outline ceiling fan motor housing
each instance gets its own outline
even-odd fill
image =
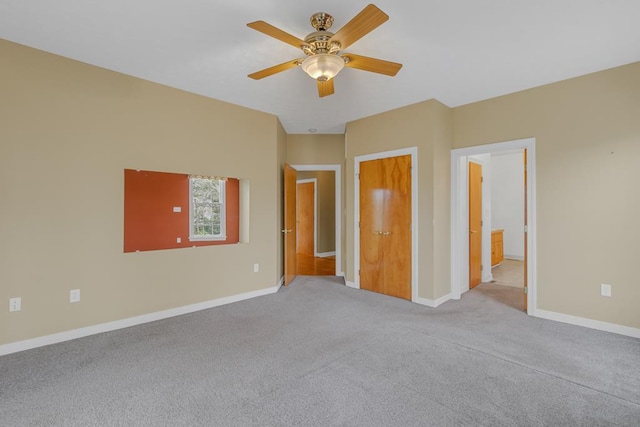
[[[326,53],[335,54],[339,52],[341,45],[336,42],[329,42],[334,33],[326,31],[317,31],[306,36],[305,41],[308,44],[302,47],[305,54],[309,56],[315,54]]]
[[[306,36],[305,41],[308,44],[302,47],[303,52],[308,56],[327,53],[332,54],[337,54],[342,46],[337,42],[330,42],[330,39],[333,37],[334,33],[327,31],[333,24],[333,17],[325,12],[318,12],[311,16],[310,20],[311,24],[316,30]]]

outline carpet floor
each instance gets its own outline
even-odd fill
[[[413,426],[483,425],[488,426],[640,426],[640,340],[632,338],[530,317],[506,303],[509,291],[520,294],[520,290],[485,283],[466,293],[460,301],[449,301],[435,310],[395,298],[347,288],[339,278],[300,276],[288,287],[270,295],[165,320],[0,357],[0,426],[111,426],[237,425],[282,426],[290,425]]]

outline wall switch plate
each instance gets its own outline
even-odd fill
[[[181,243],[181,238],[179,237],[176,238],[176,243]]]
[[[176,213],[180,213],[181,211],[181,207],[173,207],[173,212]]]
[[[11,298],[9,301],[9,310],[10,312],[19,311],[21,310],[21,298],[19,297],[15,298]]]
[[[611,285],[605,284],[601,284],[601,296],[611,297]]]
[[[254,263],[254,267],[253,269],[254,273],[260,272],[259,271],[259,265],[257,262],[255,265]]]
[[[80,290],[78,289],[74,290],[71,290],[70,293],[70,303],[73,303],[80,302]]]

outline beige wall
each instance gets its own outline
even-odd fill
[[[545,310],[638,328],[640,324],[640,289],[636,267],[640,262],[640,229],[637,225],[640,217],[640,167],[640,62],[461,107],[454,109],[454,144],[456,148],[531,137],[536,138],[537,210],[537,267],[538,308]],[[608,298],[600,296],[600,283],[612,284],[612,296]]]
[[[451,143],[451,110],[436,100],[430,100],[348,123],[346,138],[347,154],[346,183],[347,205],[347,251],[350,261],[346,266],[346,277],[348,281],[354,281],[354,177],[354,161],[356,156],[412,147],[418,147],[417,163],[418,174],[418,297],[432,299],[446,295],[450,290],[449,267],[450,258],[449,225],[449,190],[448,186],[449,160]]]
[[[281,265],[279,228],[281,203],[280,168],[275,166],[285,159],[285,137],[276,117],[176,90],[0,40],[0,201],[0,300],[5,308],[0,311],[0,344],[3,344],[275,286],[282,274]],[[123,172],[124,168],[232,176],[249,180],[251,189],[250,220],[250,243],[123,254]],[[9,313],[6,308],[9,297],[22,297],[22,312]],[[69,304],[69,290],[81,289],[81,303]],[[253,263],[260,263],[260,273],[253,273]]]
[[[319,253],[335,252],[335,173],[332,171],[299,171],[297,174],[297,180],[306,179],[316,179],[317,184],[316,188],[317,194],[317,218],[316,220],[317,228],[316,232],[317,236],[316,248]]]
[[[434,232],[433,239],[433,254],[434,258],[433,271],[433,284],[434,288],[432,298],[439,298],[450,293],[451,285],[451,216],[450,201],[451,193],[450,178],[451,170],[450,153],[453,135],[453,117],[451,109],[441,103],[437,102],[433,104],[434,130],[433,163],[434,190],[433,199],[434,213],[433,228]]]
[[[336,164],[343,165],[345,158],[345,139],[344,135],[332,134],[291,134],[287,136],[287,162],[291,164],[308,165],[334,165]]]
[[[419,297],[436,299],[450,292],[449,149],[530,137],[537,138],[538,308],[633,327],[640,328],[640,288],[633,268],[638,262],[640,199],[634,185],[640,181],[640,62],[625,66],[453,109],[431,100],[349,123],[345,135],[287,135],[276,117],[147,82],[0,40],[0,94],[0,240],[0,301],[22,296],[23,310],[16,313],[0,310],[0,345],[26,339],[275,286],[282,276],[282,164],[341,164],[343,173],[343,264],[349,281],[353,281],[353,168],[355,156],[414,146],[418,146],[419,216]],[[128,254],[122,253],[123,215],[123,172],[125,168],[235,176],[250,181],[250,241],[242,244]],[[600,282],[613,285],[611,298],[599,297]],[[69,304],[69,289],[81,289],[82,302]],[[253,273],[253,263],[260,263],[260,273]]]

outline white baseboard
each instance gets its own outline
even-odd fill
[[[453,298],[451,293],[446,295],[435,300],[425,298],[417,297],[412,300],[412,302],[422,305],[434,308]],[[360,289],[354,282],[350,282],[345,280],[345,286],[355,289]]]
[[[344,272],[341,272],[336,275],[339,277],[346,277]]]
[[[636,338],[640,338],[640,329],[611,323],[594,320],[545,310],[537,309],[532,315],[536,317],[589,328],[619,334]]]
[[[315,257],[324,257],[335,256],[336,254],[335,250],[330,252],[317,252],[315,255]]]
[[[506,254],[502,257],[505,259],[521,261],[524,261],[524,256],[514,255],[508,255]]]
[[[441,297],[435,300],[419,297],[416,297],[413,302],[422,305],[430,307],[435,308],[444,303],[452,299],[452,294],[448,294],[446,295]]]
[[[49,345],[84,337],[125,328],[194,312],[216,307],[257,297],[276,293],[284,282],[284,276],[276,286],[268,288],[230,296],[208,301],[175,308],[114,321],[30,339],[2,345],[0,345],[0,356]]]

